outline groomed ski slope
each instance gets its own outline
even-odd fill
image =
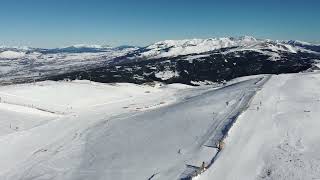
[[[300,74],[292,74],[273,76],[255,96],[248,110],[243,113],[237,120],[225,141],[225,146],[219,155],[213,166],[200,176],[194,179],[201,180],[210,180],[214,179],[225,180],[261,180],[265,179],[270,180],[313,180],[320,179],[320,135],[319,131],[320,127],[320,73]]]
[[[247,102],[259,86],[259,82],[264,78],[255,78],[257,79],[248,80],[205,93],[188,99],[181,102],[151,111],[120,119],[102,122],[88,132],[86,148],[83,155],[84,160],[76,171],[76,176],[71,179],[105,179],[106,176],[112,179],[147,179],[152,177],[154,179],[176,179],[185,177],[186,164],[191,164],[199,167],[204,160],[208,165],[218,149],[214,148],[209,149],[204,145],[209,145],[215,147],[219,140],[223,138],[223,130],[234,120],[227,117],[232,115],[233,111],[245,106]],[[84,171],[90,172],[85,174],[81,174]]]
[[[200,87],[196,88],[179,84],[152,87],[129,84],[102,84],[85,81],[67,82],[51,82],[6,86],[0,88],[3,106],[14,106],[20,110],[24,108],[35,109],[32,115],[37,115],[40,124],[29,124],[28,128],[4,133],[0,138],[0,179],[13,180],[35,180],[54,179],[58,180],[104,179],[178,179],[190,175],[186,165],[200,166],[203,161],[208,165],[217,153],[216,143],[224,137],[235,116],[246,107],[251,98],[269,76],[261,76],[241,78],[232,81],[225,86],[216,88],[210,87]],[[50,119],[42,118],[41,114],[50,112]],[[11,123],[11,116],[3,120],[7,125]],[[0,113],[7,113],[13,110],[1,109]],[[28,122],[28,118],[23,119],[24,121]],[[20,113],[14,112],[12,116]],[[25,110],[22,114],[29,112]]]

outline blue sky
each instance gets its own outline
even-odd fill
[[[26,45],[36,47],[59,47],[74,44],[84,43],[91,44],[107,44],[115,46],[125,44],[144,46],[156,41],[168,39],[205,38],[213,37],[251,35],[261,38],[280,39],[297,39],[314,42],[320,42],[320,0],[314,0],[156,0],[37,0],[0,0],[0,44],[11,45]]]

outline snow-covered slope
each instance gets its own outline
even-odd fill
[[[0,95],[1,99],[0,106],[0,155],[2,160],[0,163],[0,179],[47,179],[54,175],[56,179],[66,179],[78,166],[83,161],[80,154],[86,146],[86,131],[95,127],[96,123],[99,123],[111,120],[122,114],[126,116],[126,114],[130,115],[170,104],[180,97],[175,95],[178,92],[189,91],[190,86],[180,85],[161,87],[160,84],[154,87],[129,84],[103,84],[84,81],[78,81],[76,82],[45,82],[33,84],[15,85],[0,88]],[[61,115],[54,112],[53,107],[60,107],[65,113]],[[20,169],[14,173],[16,168]],[[51,171],[46,174],[45,171]],[[39,167],[33,168],[34,165]],[[57,167],[53,169],[50,167]]]
[[[320,149],[317,131],[320,127],[318,120],[320,96],[317,90],[320,88],[319,73],[305,73],[281,75],[262,75],[234,78],[254,74],[275,74],[305,71],[320,61],[318,46],[301,42],[262,40],[250,37],[223,38],[165,41],[143,48],[126,46],[115,48],[81,45],[55,49],[17,48],[0,47],[0,84],[13,84],[0,87],[0,179],[13,180],[57,180],[154,179],[167,180],[189,178],[201,172],[200,179],[314,179],[320,177]],[[47,79],[58,80],[69,79],[64,81],[47,81],[24,84],[14,84]],[[193,87],[184,84],[204,84],[212,84],[208,86]],[[141,85],[117,82],[149,83]],[[165,85],[158,81],[174,84]],[[70,79],[88,79],[71,81]],[[115,82],[110,84],[97,82]]]
[[[173,40],[169,40],[158,42],[145,48],[145,52],[141,53],[141,57],[148,57],[146,58],[155,57],[159,58],[162,57],[173,57],[181,55],[193,54],[197,54],[211,51],[224,48],[236,48],[237,51],[250,50],[256,50],[265,51],[267,50],[275,52],[282,51],[296,53],[300,48],[296,46],[291,46],[290,44],[283,41],[275,41],[271,40],[257,39],[253,37],[247,36],[236,38],[232,37],[222,38],[200,39]]]
[[[247,111],[241,115],[236,124],[232,129],[225,141],[225,145],[214,164],[211,168],[196,180],[204,180],[219,179],[230,180],[240,179],[253,180],[271,179],[282,180],[308,180],[319,179],[320,175],[320,153],[319,136],[320,123],[318,118],[320,114],[320,94],[318,90],[320,87],[320,73],[309,73],[307,74],[296,74],[273,76],[270,80],[256,96]]]
[[[197,178],[201,180],[214,179],[314,179],[320,176],[319,166],[320,148],[318,144],[320,124],[318,120],[320,104],[319,81],[320,73],[301,73],[299,74],[275,75],[270,79],[265,75],[260,75],[240,78],[227,82],[225,86],[215,87],[209,86],[195,87],[179,84],[165,85],[157,83],[152,86],[128,84],[103,84],[86,81],[33,83],[0,87],[0,160],[0,179],[15,180],[70,180],[93,179],[97,180],[112,179],[155,179],[166,180],[179,179],[193,175],[203,162],[209,168]],[[58,106],[63,113],[54,111]]]
[[[218,150],[213,146],[209,148],[203,145],[215,145],[219,138],[223,137],[224,131],[233,120],[228,117],[247,104],[245,103],[254,92],[263,78],[261,76],[232,82],[227,86],[214,89],[210,86],[197,88],[179,84],[164,86],[157,84],[153,87],[128,84],[120,84],[112,85],[96,83],[91,83],[87,81],[65,82],[49,82],[1,87],[0,90],[2,99],[1,106],[11,106],[14,102],[16,108],[22,112],[10,113],[11,109],[3,109],[0,113],[5,113],[8,119],[4,119],[3,128],[19,128],[13,131],[4,131],[0,139],[0,179],[16,180],[41,179],[70,179],[74,180],[87,179],[147,179],[151,177],[161,179],[176,179],[187,175],[188,170],[186,164],[198,165],[203,161],[209,163]],[[40,115],[46,109],[50,110],[53,105],[64,107],[66,113],[62,114],[51,113],[50,120],[46,115],[43,120]],[[23,117],[24,112],[22,108],[31,108],[40,110],[34,112],[33,116],[39,115],[33,120],[38,122],[29,122],[29,116]],[[10,118],[19,118],[27,124],[20,129],[20,124]],[[60,95],[63,90],[64,95]],[[43,108],[38,108],[40,104]]]
[[[284,43],[291,45],[295,47],[296,47],[307,50],[320,53],[320,44],[314,44],[306,42],[295,40],[292,40],[288,41],[284,41]]]

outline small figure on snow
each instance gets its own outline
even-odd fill
[[[179,149],[178,152],[178,154],[181,154],[181,149]]]
[[[201,167],[200,168],[200,173],[204,172],[206,168],[205,163],[203,160]]]

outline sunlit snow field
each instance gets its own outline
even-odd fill
[[[158,83],[152,85],[116,84],[104,84],[87,81],[57,82],[48,81],[35,83],[4,86],[0,88],[1,103],[0,107],[1,119],[1,131],[0,146],[5,147],[0,149],[1,164],[1,177],[8,179],[51,179],[104,179],[108,177],[112,179],[125,179],[129,177],[133,179],[149,178],[153,175],[164,178],[177,178],[183,175],[186,163],[198,165],[203,161],[209,162],[214,157],[217,150],[215,148],[207,149],[204,145],[214,143],[216,137],[221,137],[221,130],[228,121],[225,117],[238,106],[248,89],[254,89],[263,77],[238,79],[222,87],[207,86],[201,87],[195,87],[179,84],[166,85]],[[217,128],[215,132],[210,129],[209,126]],[[230,101],[230,105],[226,105],[226,101]]]
[[[84,179],[177,179],[195,175],[192,167],[200,167],[203,162],[208,169],[195,178],[200,179],[313,179],[319,177],[320,151],[318,144],[320,124],[317,119],[320,105],[319,82],[319,74],[315,72],[271,76],[261,75],[238,78],[219,86],[206,86],[194,87],[181,84],[166,85],[161,83],[152,83],[148,85],[138,85],[127,83],[104,84],[88,81],[47,81],[34,83],[4,86],[0,87],[0,160],[0,179],[16,180],[63,179],[79,180]],[[222,150],[217,145],[223,139],[224,145]]]

